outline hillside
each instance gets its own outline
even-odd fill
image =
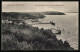
[[[26,13],[22,12],[2,12],[2,19],[9,19],[11,17],[13,19],[23,19],[21,18],[29,19],[42,18],[44,18],[46,14],[47,15],[64,15],[66,14],[62,12],[52,11],[48,11],[44,12],[24,12]]]
[[[55,34],[53,33],[52,32],[52,31],[48,29],[44,30],[43,28],[41,29],[36,28],[38,27],[33,27],[27,24],[26,26],[25,24],[25,28],[23,25],[15,25],[3,24],[1,25],[2,29],[1,27],[2,32],[1,37],[1,50],[74,50],[74,49],[70,47],[69,43],[66,41],[64,41],[64,44],[62,40],[59,40],[57,39]]]
[[[2,19],[7,19],[5,18],[9,19],[11,17],[13,19],[24,19],[22,18],[27,19],[31,19],[40,18],[44,18],[45,16],[39,13],[24,13],[12,12],[2,12]]]

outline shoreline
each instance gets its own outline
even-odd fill
[[[56,34],[58,35],[55,34],[60,41],[60,38],[63,42],[67,40],[70,44],[70,46],[74,48],[75,50],[79,50],[77,48],[72,45],[72,43],[63,37],[61,36],[64,36],[65,33],[67,34],[68,35],[67,31],[68,32],[64,27],[60,27],[63,26],[63,25],[60,26],[56,25],[55,27],[54,25],[53,28],[57,29],[57,27],[62,31],[62,34],[60,35]],[[44,27],[47,25],[45,24],[34,24],[31,26],[36,27],[40,28],[38,29],[44,28],[46,30],[47,29],[51,29],[52,27],[50,28],[48,27]],[[66,30],[64,30],[65,32],[64,34],[63,31],[63,28],[64,29]],[[51,24],[47,24],[49,26]],[[76,46],[78,47],[77,44]],[[39,25],[40,25],[40,26],[39,27]],[[70,31],[70,33],[71,33],[71,32]]]
[[[13,27],[13,29],[12,28],[10,32],[12,31],[12,35],[15,36],[17,35],[17,37],[16,37],[18,39],[20,37],[26,36],[27,37],[27,36],[31,36],[29,38],[31,38],[28,40],[27,38],[23,39],[23,41],[21,43],[22,44],[23,41],[27,40],[26,42],[29,41],[31,39],[31,41],[36,38],[34,35],[38,36],[39,39],[41,37],[43,39],[42,37],[45,37],[44,35],[50,36],[48,38],[51,37],[50,39],[51,42],[53,42],[52,40],[56,40],[57,42],[60,41],[60,42],[63,42],[62,39],[60,39],[58,40],[57,35],[56,34],[54,34],[54,32],[52,33],[52,31],[49,29],[49,27],[55,27],[56,28],[56,26],[51,26],[50,24],[49,25],[47,24],[47,26],[46,25],[41,25],[41,27],[38,28],[38,26],[37,27],[34,27],[31,25],[30,26],[27,24],[28,27],[25,28],[23,26],[18,26],[18,25],[11,26]],[[63,33],[66,34],[67,36],[65,37],[65,35],[63,35],[63,39],[65,39],[66,40],[67,38],[70,37],[70,36],[67,35],[70,35],[70,34]],[[54,36],[56,36],[57,40],[56,39],[53,39],[53,37],[51,37],[53,33],[54,34]],[[10,34],[9,35],[7,34],[7,35],[3,35],[3,36],[11,36]],[[66,17],[63,15],[58,17]],[[64,28],[60,26],[57,26],[57,27],[59,27],[59,28]],[[2,29],[4,32],[9,31],[7,30],[6,31]],[[67,43],[68,44],[68,46],[71,46],[69,45],[70,44],[69,42]],[[19,32],[21,32],[20,34],[20,36],[19,36]],[[43,19],[44,20],[43,22],[47,19]],[[43,32],[45,33],[46,32],[46,34],[43,34]],[[45,28],[41,28],[41,27],[45,27]],[[50,19],[53,20],[53,18]],[[45,28],[48,28],[45,30]],[[6,39],[5,37],[3,39]],[[44,39],[44,40],[47,40],[47,39]],[[73,41],[73,40],[70,40],[70,41]],[[48,17],[50,17],[49,15]],[[51,17],[53,17],[52,15]],[[67,26],[65,26],[66,28]],[[4,28],[6,28],[5,26]],[[9,28],[8,26],[7,28]],[[73,42],[71,42],[72,44]],[[47,34],[50,33],[50,34]],[[40,34],[40,35],[37,34]],[[50,43],[53,44],[53,43]],[[64,43],[61,43],[64,44]],[[55,15],[54,16],[55,17]],[[49,18],[48,19],[49,20]],[[20,27],[22,27],[20,28]],[[30,27],[28,28],[28,27]],[[14,31],[16,31],[14,32]],[[47,32],[49,32],[47,33]],[[26,35],[26,34],[28,34]],[[35,34],[33,35],[33,34]],[[41,36],[39,37],[39,36]],[[73,37],[73,38],[75,38]],[[13,40],[15,40],[13,39]],[[19,41],[21,41],[19,40]],[[28,43],[30,43],[28,42]],[[35,42],[35,43],[37,43]],[[42,45],[42,43],[41,44]],[[59,43],[58,44],[59,45]],[[71,47],[71,48],[73,48]],[[64,20],[65,21],[65,20]],[[47,21],[48,22],[48,21]],[[58,23],[58,22],[57,22]],[[61,23],[61,22],[60,22]],[[33,24],[33,23],[32,23]],[[35,24],[35,23],[34,24]],[[66,24],[66,23],[65,23]],[[61,25],[61,24],[60,25]],[[6,25],[7,26],[7,25]],[[2,26],[3,27],[3,26]],[[27,29],[26,28],[27,28]],[[41,28],[41,29],[40,28]],[[22,31],[22,32],[21,31]],[[16,32],[16,33],[15,32]],[[17,34],[16,33],[17,33]],[[16,34],[16,35],[15,34]],[[62,35],[62,34],[61,34]],[[62,37],[62,36],[61,37]],[[46,37],[47,38],[47,37]],[[55,38],[55,37],[54,38]],[[60,38],[60,37],[59,37]],[[22,38],[21,38],[22,39]],[[43,40],[42,40],[43,41]],[[38,45],[39,46],[39,45]],[[63,46],[64,47],[64,46]],[[63,49],[64,49],[64,48]]]
[[[54,34],[56,35],[58,40],[60,40],[61,39],[64,43],[64,41],[68,41],[70,45],[71,48],[72,46],[75,50],[79,50],[71,44],[71,42],[61,36],[65,36],[64,35],[62,28],[59,27],[60,26],[55,26],[57,27],[61,30],[62,33],[60,35],[58,34]],[[46,30],[47,29],[49,29],[54,33],[51,29],[52,28],[42,28]],[[39,27],[36,25],[33,26],[32,24],[33,27],[38,27],[40,29],[43,27]],[[68,33],[67,33],[66,29],[63,31],[66,31],[65,34],[66,32],[68,36]],[[55,27],[53,28],[57,29]],[[78,47],[77,44],[76,46]],[[71,32],[70,31],[70,33],[71,33]]]

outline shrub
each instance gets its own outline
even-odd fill
[[[44,30],[43,28],[39,30],[40,29],[30,26],[26,25],[25,27],[19,28],[22,26],[13,26],[9,27],[8,25],[6,26],[2,25],[3,29],[2,30],[3,32],[1,36],[1,49],[4,50],[47,50],[45,49],[51,50],[49,49],[54,50],[65,50],[63,49],[69,50],[73,50],[73,47],[72,49],[67,41],[66,40],[63,44],[62,40],[59,40],[57,39],[55,34],[53,33],[52,32],[52,31],[48,29]],[[11,33],[7,32],[8,31],[12,32]],[[8,33],[6,35],[5,31],[6,32]],[[7,29],[10,28],[9,30]]]

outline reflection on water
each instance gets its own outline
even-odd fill
[[[51,21],[55,22],[56,25],[55,26],[50,24],[38,24],[38,22],[36,23],[34,23],[30,22],[34,25],[31,26],[42,28],[47,29],[55,28],[56,30],[58,26],[58,29],[62,30],[61,31],[61,35],[56,35],[58,39],[62,39],[64,42],[65,40],[68,41],[71,46],[72,47],[77,50],[78,48],[78,13],[68,13],[65,15],[45,15],[47,16],[43,19],[39,19],[38,18],[39,22],[48,23]]]

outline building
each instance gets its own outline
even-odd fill
[[[2,20],[2,23],[12,23],[12,21],[7,19],[8,20]]]

